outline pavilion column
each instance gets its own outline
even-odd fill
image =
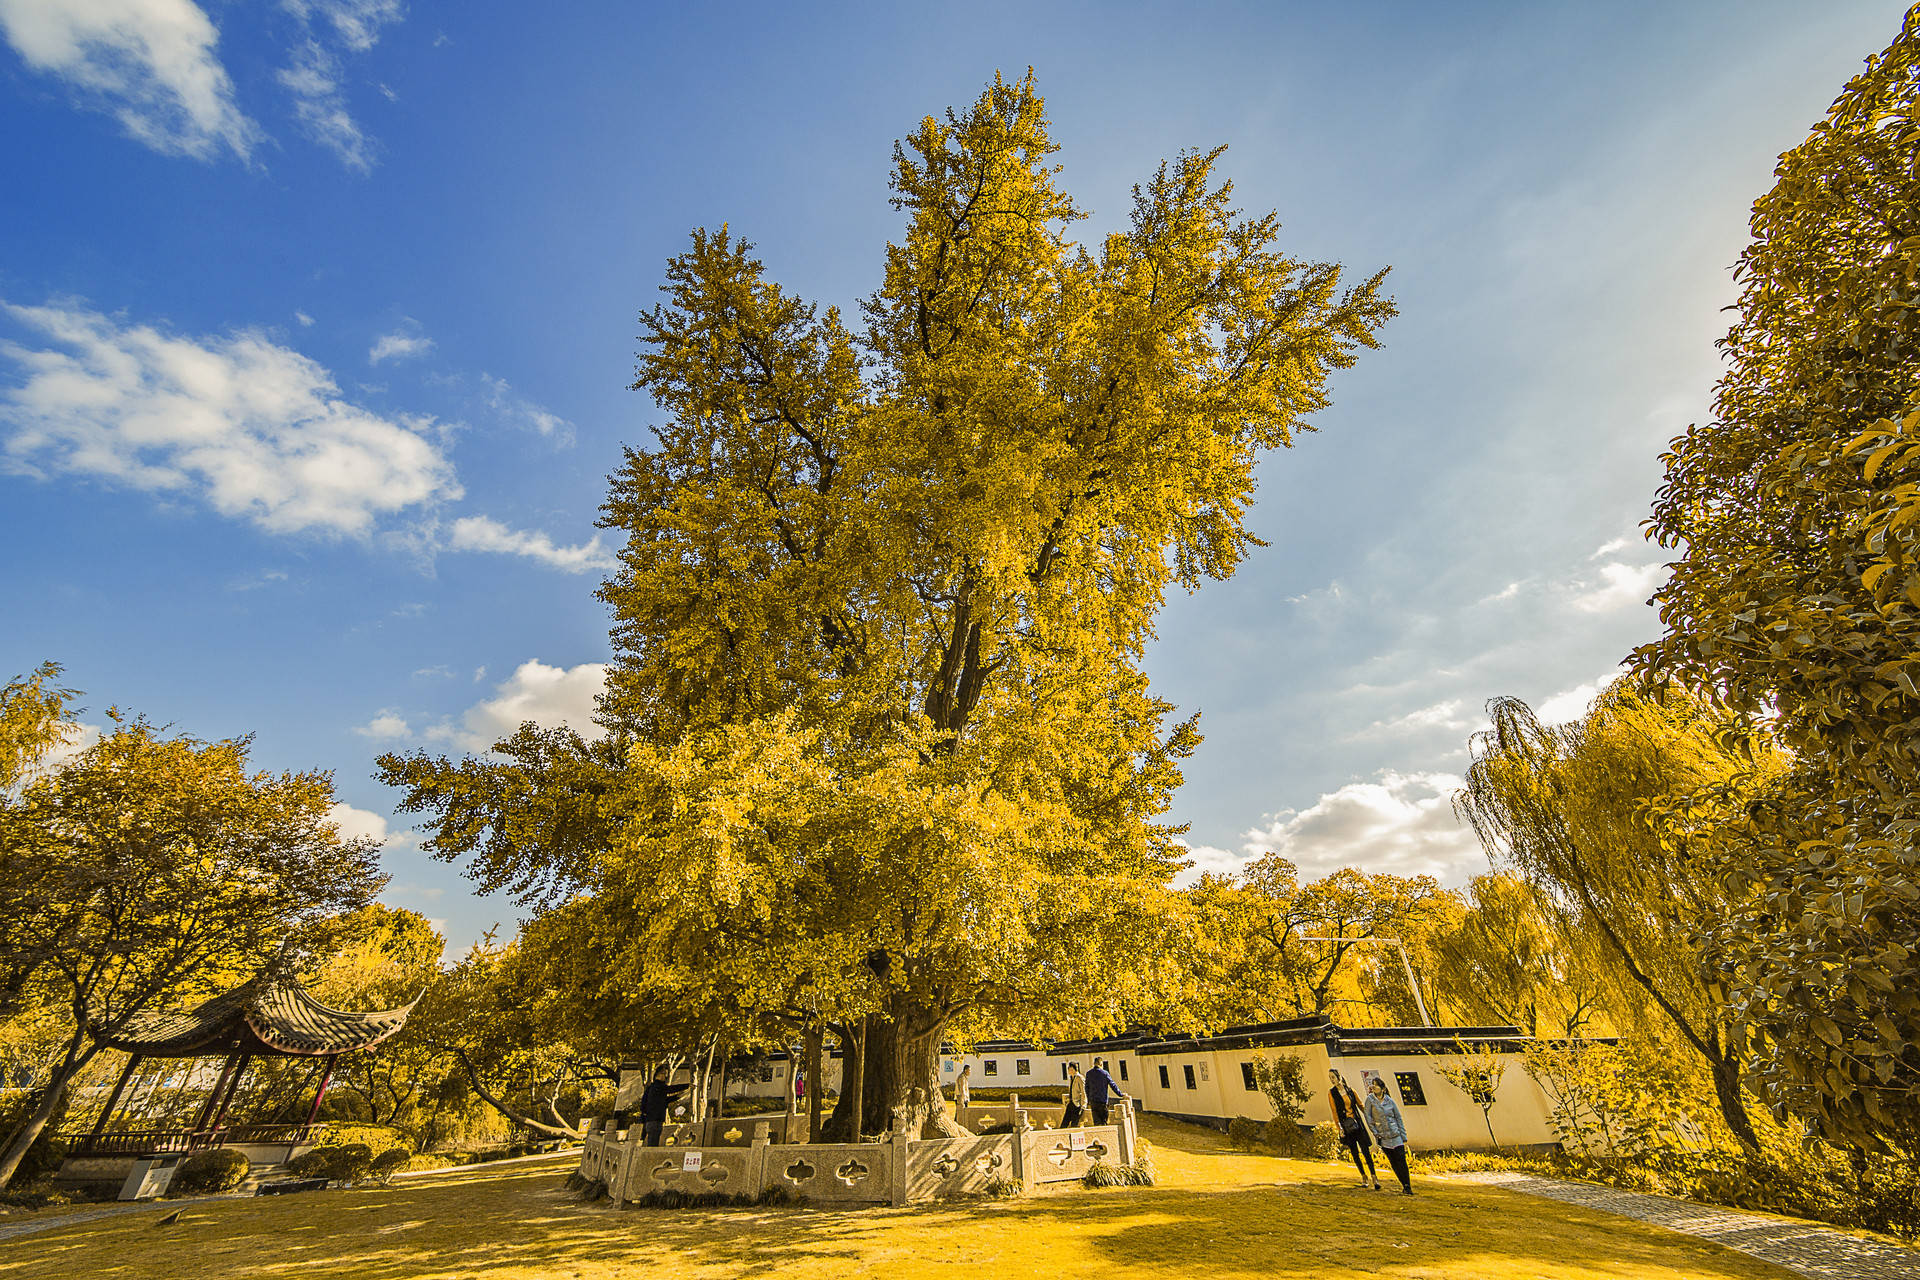
[[[329,1055],[326,1060],[326,1065],[317,1090],[315,1098],[304,1126],[311,1126],[316,1120],[327,1090],[337,1059],[338,1055]]]
[[[251,1059],[251,1054],[241,1053],[232,1074],[225,1095],[221,1100],[219,1107],[212,1119],[210,1128],[218,1129],[223,1121]]]
[[[120,1101],[126,1087],[142,1059],[140,1054],[135,1053],[130,1056],[125,1068],[110,1095],[89,1137],[90,1142],[98,1140],[104,1132],[110,1118]]]
[[[220,1076],[213,1090],[209,1095],[190,1131],[194,1135],[205,1131],[224,1093],[237,1061],[243,1055],[237,1046],[228,1056]]]

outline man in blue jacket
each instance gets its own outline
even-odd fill
[[[1085,1077],[1087,1099],[1094,1126],[1105,1125],[1109,1122],[1109,1110],[1112,1100],[1125,1098],[1107,1070],[1107,1060],[1099,1059]]]

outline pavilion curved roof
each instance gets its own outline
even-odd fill
[[[339,1011],[317,1001],[294,977],[263,974],[190,1010],[136,1014],[119,1032],[94,1034],[101,1045],[149,1057],[192,1057],[240,1050],[255,1055],[294,1056],[328,1056],[373,1047],[400,1031],[419,998],[396,1009],[366,1012]]]

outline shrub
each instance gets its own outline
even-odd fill
[[[988,1180],[983,1190],[986,1196],[996,1198],[1016,1198],[1023,1193],[1022,1185],[1017,1179],[996,1175]]]
[[[1252,1064],[1256,1082],[1274,1110],[1276,1118],[1298,1124],[1304,1115],[1304,1107],[1311,1093],[1305,1082],[1305,1066],[1303,1058],[1296,1054],[1280,1054],[1270,1060],[1264,1055],[1255,1055]]]
[[[216,1147],[190,1155],[177,1169],[169,1189],[169,1195],[207,1194],[228,1191],[238,1187],[249,1175],[251,1166],[245,1154],[230,1148]]]
[[[377,1154],[388,1149],[396,1148],[411,1151],[413,1144],[406,1133],[392,1126],[368,1124],[335,1122],[327,1125],[317,1140],[317,1146],[323,1148],[339,1148],[354,1145],[364,1145]]]
[[[1341,1151],[1341,1143],[1337,1126],[1330,1122],[1323,1121],[1313,1126],[1307,1135],[1304,1158],[1327,1160],[1335,1159]]]
[[[1251,1151],[1262,1142],[1264,1126],[1251,1118],[1243,1116],[1235,1116],[1229,1123],[1227,1130],[1228,1141],[1234,1149],[1242,1151]]]
[[[352,1184],[364,1180],[370,1174],[374,1153],[365,1143],[353,1143],[332,1148],[333,1156],[330,1178]]]
[[[1089,1167],[1081,1179],[1082,1185],[1088,1188],[1123,1186],[1154,1186],[1154,1173],[1150,1160],[1142,1159],[1130,1165],[1116,1165],[1096,1160]]]
[[[354,1143],[341,1146],[325,1146],[317,1147],[290,1162],[289,1169],[295,1176],[304,1178],[323,1177],[331,1181],[356,1183],[368,1177],[373,1161],[373,1152],[366,1144]]]
[[[390,1148],[375,1155],[371,1162],[370,1171],[383,1185],[388,1184],[395,1174],[410,1167],[413,1158],[404,1148]]]

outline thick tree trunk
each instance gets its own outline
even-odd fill
[[[862,1108],[865,1063],[861,1042],[864,1025],[862,1021],[834,1027],[842,1052],[841,1088],[832,1116],[810,1140],[817,1142],[857,1142],[856,1120]]]
[[[861,1131],[868,1134],[885,1132],[891,1128],[893,1107],[905,1101],[906,1089],[899,1069],[898,1044],[891,1021],[879,1013],[866,1017],[862,1040],[864,1050]]]

